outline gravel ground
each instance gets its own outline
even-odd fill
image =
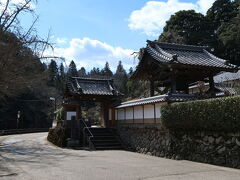
[[[92,151],[78,150],[62,149],[54,146],[46,140],[47,133],[34,133],[32,134],[2,136],[0,138],[0,179],[3,180],[7,179],[26,180],[38,179],[45,180],[51,179],[82,180],[164,180],[240,180],[240,170],[187,161],[179,161],[145,155],[126,151]]]

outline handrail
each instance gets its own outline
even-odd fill
[[[85,144],[85,130],[87,129],[90,134],[90,136],[88,136],[88,138],[89,142],[88,142],[90,146],[91,137],[92,139],[94,137],[92,133],[86,123],[83,119],[80,119],[83,123],[85,127],[83,128],[83,132],[84,138],[83,136],[84,140],[84,146]]]

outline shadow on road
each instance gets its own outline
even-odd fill
[[[45,139],[41,141],[32,139],[26,140],[27,139],[21,140],[12,141],[11,137],[10,140],[6,139],[0,142],[0,177],[9,176],[14,176],[18,174],[19,170],[18,165],[26,165],[29,167],[42,169],[46,169],[49,167],[57,167],[60,159],[61,161],[66,158],[76,159],[80,159],[80,160],[88,156],[73,153],[77,150],[71,150],[58,148],[51,145]],[[10,166],[10,164],[15,166]],[[21,168],[20,171],[21,173]]]

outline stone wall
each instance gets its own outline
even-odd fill
[[[167,130],[162,129],[159,127],[154,127],[142,125],[137,126],[122,126],[118,128],[119,135],[121,138],[123,143],[127,149],[146,154],[180,160],[181,159],[194,161],[237,168],[240,168],[240,133],[236,133],[200,132],[171,132]]]
[[[49,131],[47,138],[48,140],[49,141],[57,146],[62,147],[66,147],[67,141],[67,129],[65,127],[57,126],[58,127],[50,128]]]

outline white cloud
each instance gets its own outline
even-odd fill
[[[56,41],[57,43],[61,44],[65,44],[69,41],[68,40],[67,38],[57,38]],[[54,39],[54,36],[53,37]]]
[[[131,30],[139,30],[146,34],[150,36],[158,36],[162,30],[165,25],[165,22],[169,19],[171,15],[180,10],[188,10],[193,9],[204,14],[205,14],[208,8],[210,8],[214,0],[199,0],[195,3],[188,2],[184,2],[177,0],[168,0],[167,2],[159,1],[148,1],[140,10],[136,10],[132,12],[129,18],[129,25],[128,25]]]
[[[10,0],[9,3],[8,7],[7,12],[10,13],[15,9],[16,9],[15,5],[21,5],[19,6],[24,5],[26,5],[24,4],[28,1],[24,0]],[[0,0],[0,14],[2,13],[1,10],[2,12],[5,8],[7,1],[8,0]],[[36,4],[33,0],[32,2],[29,2],[27,7],[32,8],[30,9],[34,9],[36,8]]]
[[[27,0],[10,0],[10,5],[15,5],[13,4],[20,5],[24,5],[29,1]],[[37,2],[33,0],[32,1],[28,3],[28,7],[32,9],[35,9],[36,8],[36,4]]]
[[[68,41],[68,46],[65,48],[55,48],[54,52],[52,53],[47,52],[47,54],[66,58],[67,62],[68,65],[72,59],[74,61],[79,69],[80,67],[84,66],[87,70],[93,69],[91,68],[96,67],[102,68],[105,64],[107,60],[112,70],[115,70],[119,60],[121,60],[123,64],[125,69],[127,70],[134,65],[133,55],[132,57],[133,50],[129,49],[125,49],[121,47],[114,47],[104,42],[98,41],[99,40],[94,40],[85,37],[84,39],[75,38]],[[59,39],[57,40],[61,39],[63,38],[57,38]]]
[[[212,5],[215,0],[198,0],[197,3],[198,11],[204,14],[206,14],[207,11]]]

